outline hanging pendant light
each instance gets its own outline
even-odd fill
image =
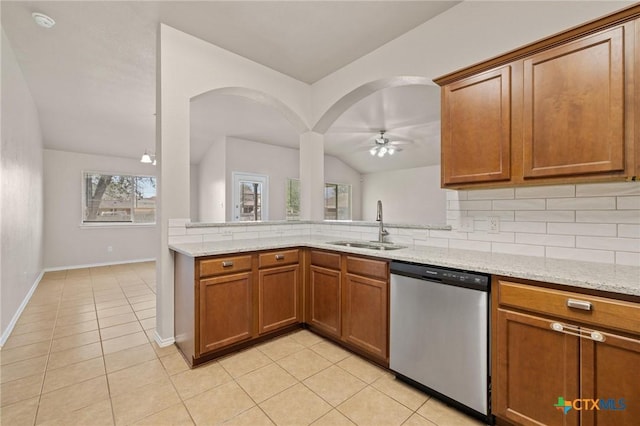
[[[141,163],[150,164],[154,163],[154,160],[152,160],[151,156],[148,154],[146,150],[145,151],[140,160]]]

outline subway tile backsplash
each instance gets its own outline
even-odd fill
[[[611,263],[640,266],[640,183],[634,182],[547,186],[461,191],[447,190],[447,223],[453,230],[398,228],[386,226],[389,232],[388,241],[406,245],[460,249],[526,255],[551,258]],[[216,227],[186,227],[188,219],[171,219],[169,223],[169,243],[218,241],[293,236],[323,235],[342,240],[376,240],[378,227],[352,225],[348,223],[321,223],[315,222],[239,225]],[[493,217],[498,218],[498,230],[490,229],[488,220]]]
[[[456,238],[460,240],[460,230],[465,216],[473,218],[474,230],[466,233],[468,246],[473,249],[473,242],[491,242],[491,252],[522,254],[552,258],[611,263],[640,266],[640,183],[633,182],[546,186],[466,191],[447,191],[448,207],[447,220],[457,234]],[[498,233],[488,233],[489,217],[500,217]],[[491,208],[487,208],[487,201],[491,201]]]

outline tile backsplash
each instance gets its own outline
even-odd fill
[[[453,233],[460,234],[456,242],[450,241],[449,247],[471,248],[477,250],[577,260],[640,266],[640,183],[634,182],[607,183],[528,187],[464,191],[447,191],[447,223],[453,227]]]
[[[447,223],[453,230],[384,226],[389,232],[388,241],[415,246],[427,246],[535,256],[640,266],[640,183],[636,182],[607,183],[511,188],[461,191],[447,190]],[[310,222],[293,223],[239,224],[204,227],[188,227],[189,219],[171,219],[169,223],[169,240],[170,244],[181,243],[313,235],[329,236],[338,239],[376,240],[378,227],[359,224]]]

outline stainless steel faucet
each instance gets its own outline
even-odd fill
[[[377,216],[376,221],[380,222],[379,223],[379,227],[378,242],[383,243],[384,241],[384,237],[389,234],[387,230],[384,229],[383,220],[383,214],[382,201],[378,199],[377,204]]]

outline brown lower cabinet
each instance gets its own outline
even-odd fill
[[[341,337],[341,274],[340,270],[334,270],[312,265],[310,266],[309,293],[310,302],[308,323],[317,328],[327,335],[337,338]]]
[[[176,343],[192,366],[301,327],[305,324],[314,331],[327,337],[383,366],[388,366],[389,306],[389,261],[319,250],[303,250],[296,248],[241,254],[194,258],[175,253],[175,327]]]
[[[241,341],[246,340],[252,337],[252,286],[252,272],[245,272],[217,277],[202,279],[199,284],[199,337],[198,354],[204,354]]]
[[[189,363],[193,366],[244,347],[300,327],[302,315],[302,299],[299,249],[288,249],[280,251],[268,251],[256,253],[195,258],[175,253],[175,329],[176,343]]]
[[[382,360],[388,360],[388,296],[389,286],[387,280],[376,279],[350,274],[346,274],[344,281],[343,330],[343,340],[365,351]]]
[[[276,267],[260,270],[258,283],[259,301],[259,314],[258,318],[259,328],[259,333],[262,334],[273,331],[285,326],[295,324],[300,321],[299,285],[299,264]]]
[[[387,261],[318,250],[311,250],[309,268],[307,322],[310,328],[320,334],[338,341],[349,348],[384,366],[388,366],[389,306],[388,302],[389,284],[389,267]]]
[[[640,418],[640,390],[638,370],[640,363],[640,304],[549,288],[538,287],[524,283],[498,279],[493,286],[494,307],[493,368],[493,412],[500,421],[520,425],[637,425]],[[563,404],[570,404],[566,412]]]

